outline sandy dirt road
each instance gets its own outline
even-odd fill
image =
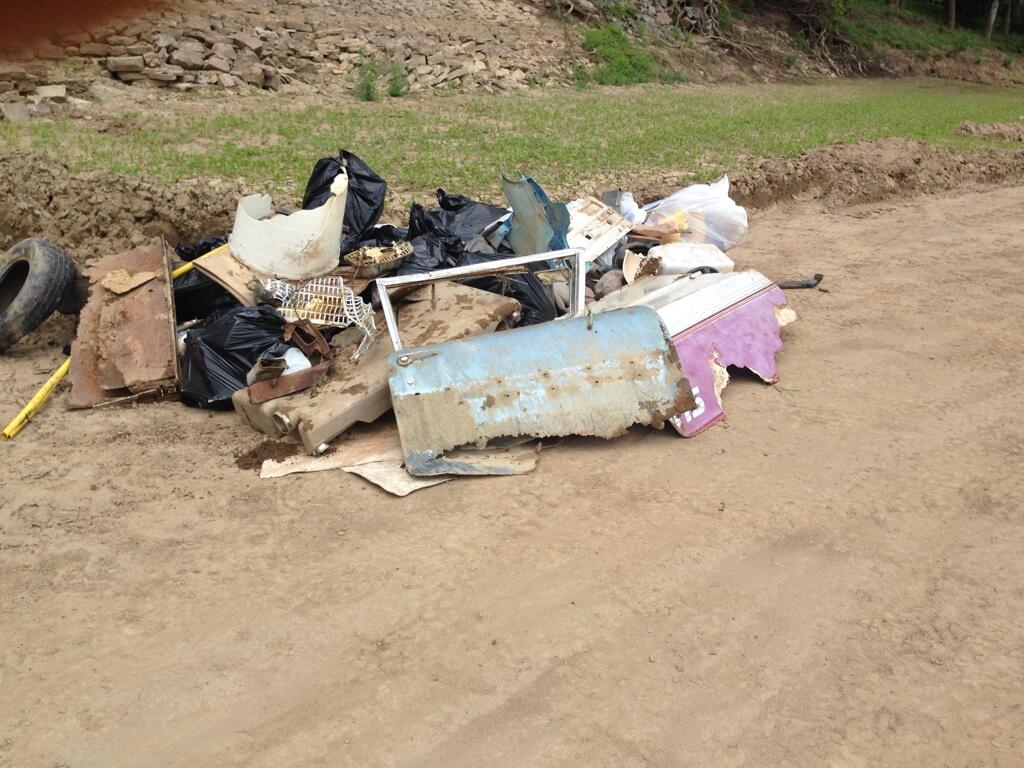
[[[800,321],[786,329],[779,387],[737,375],[724,394],[729,421],[693,441],[640,429],[614,442],[573,439],[544,452],[533,477],[457,481],[396,501],[351,475],[328,473],[266,481],[235,467],[233,456],[261,441],[230,414],[209,415],[172,404],[67,414],[58,399],[14,443],[0,446],[0,767],[108,768],[114,766],[1006,766],[1024,765],[1024,423],[1021,397],[1024,366],[1024,187],[983,189],[823,212],[809,203],[758,213],[748,242],[733,253],[738,263],[781,277],[825,272],[827,291],[790,291]],[[20,348],[0,366],[0,410],[10,414],[60,358],[59,348]]]

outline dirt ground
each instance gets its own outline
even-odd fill
[[[85,413],[63,411],[61,393],[16,441],[2,446],[0,521],[0,766],[586,766],[1021,766],[1024,762],[1024,541],[1021,408],[1024,186],[979,188],[824,210],[819,202],[793,202],[757,213],[747,243],[731,253],[739,264],[780,278],[825,272],[824,290],[788,292],[800,320],[785,329],[779,386],[736,375],[724,394],[728,420],[693,441],[641,428],[616,441],[570,439],[546,450],[533,476],[455,481],[399,500],[342,471],[263,481],[234,460],[263,441],[232,414],[208,414],[171,403]],[[0,412],[13,413],[61,358],[60,343],[18,346],[0,367]]]

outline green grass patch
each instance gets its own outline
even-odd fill
[[[635,43],[618,24],[608,23],[603,26],[585,30],[584,36],[584,47],[598,65],[590,73],[594,82],[604,85],[630,85],[650,82],[657,75],[654,60],[650,53],[638,49]]]
[[[864,81],[833,83],[735,86],[556,89],[507,96],[455,95],[442,99],[413,99],[325,104],[290,110],[287,100],[267,99],[241,113],[228,112],[225,101],[204,100],[163,115],[136,116],[137,126],[117,135],[98,131],[93,122],[64,120],[0,125],[0,152],[28,148],[53,154],[75,170],[108,169],[169,181],[184,177],[242,178],[251,190],[267,189],[297,198],[315,160],[344,147],[356,152],[402,193],[427,200],[436,187],[493,200],[500,199],[499,170],[522,171],[533,175],[553,194],[564,196],[593,190],[605,183],[657,184],[669,175],[705,179],[743,169],[762,156],[787,157],[837,141],[902,137],[953,147],[1000,146],[984,139],[956,135],[953,129],[966,120],[983,123],[1019,120],[1024,111],[1022,92],[930,80]]]

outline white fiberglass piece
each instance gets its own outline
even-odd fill
[[[322,276],[338,267],[348,189],[348,174],[342,169],[331,185],[332,196],[320,207],[309,210],[301,210],[289,215],[275,214],[270,195],[262,194],[245,196],[239,200],[233,229],[228,242],[231,253],[242,263],[259,272],[290,280],[299,280]]]

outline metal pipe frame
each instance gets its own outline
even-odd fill
[[[438,270],[412,275],[379,278],[375,281],[389,334],[395,351],[403,350],[395,313],[388,294],[388,288],[416,286],[434,283],[440,281],[493,275],[507,273],[516,268],[540,262],[569,259],[572,267],[571,287],[568,317],[580,317],[585,311],[585,274],[582,248],[572,248],[524,256],[520,256],[474,265]]]

